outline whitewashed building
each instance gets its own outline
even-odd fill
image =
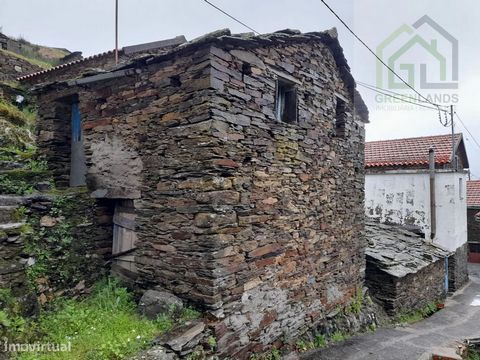
[[[468,161],[462,134],[446,135],[370,142],[366,143],[365,159],[366,175],[365,188],[366,216],[380,223],[403,225],[410,230],[422,234],[426,241],[430,241],[453,253],[446,262],[448,266],[448,284],[450,290],[458,289],[468,280],[467,265],[467,208],[466,189]],[[453,151],[455,155],[452,160]]]

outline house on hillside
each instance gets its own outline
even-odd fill
[[[391,224],[400,224],[430,240],[454,254],[448,258],[448,278],[450,290],[458,289],[468,280],[467,263],[467,228],[466,205],[466,188],[468,161],[462,134],[446,135],[370,142],[366,143],[365,156],[366,177],[365,182],[366,215],[377,222]],[[455,155],[452,160],[453,151]]]
[[[468,257],[470,262],[480,263],[480,180],[471,180],[467,182],[467,213],[468,235]]]
[[[36,85],[39,106],[38,149],[48,161],[58,186],[86,185],[94,198],[112,203],[115,209],[112,245],[116,256],[114,270],[145,288],[158,286],[210,312],[220,354],[242,359],[274,342],[295,337],[349,301],[363,284],[365,267],[364,214],[364,125],[368,120],[368,112],[356,89],[335,30],[302,34],[291,29],[258,36],[251,34],[232,35],[229,30],[222,30],[187,43],[170,47],[151,55],[136,56],[103,72],[88,70],[88,60],[23,78],[27,84]]]

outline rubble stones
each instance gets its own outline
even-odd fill
[[[152,320],[156,319],[158,315],[163,314],[168,314],[173,311],[178,312],[182,310],[183,306],[183,302],[177,297],[169,292],[153,290],[147,290],[140,299],[138,307],[141,314]]]

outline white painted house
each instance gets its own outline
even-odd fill
[[[450,289],[457,289],[467,281],[467,213],[466,188],[468,161],[462,134],[456,134],[454,138],[450,135],[379,141],[366,143],[365,159],[366,175],[365,188],[366,216],[381,223],[399,224],[424,236],[425,240],[430,241],[454,253],[448,260]],[[452,152],[456,155],[452,161]]]

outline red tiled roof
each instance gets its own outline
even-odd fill
[[[470,180],[472,181],[467,181],[467,206],[480,206],[480,180]]]
[[[54,67],[37,72],[25,75],[17,78],[18,81],[20,81],[40,75],[47,73],[48,73],[77,64],[86,62],[106,56],[110,56],[114,54],[114,50],[109,51],[98,54],[93,55],[85,58],[76,60],[55,66]]]
[[[154,42],[140,44],[131,46],[127,46],[119,49],[119,56],[122,56],[124,54],[131,54],[137,52],[148,50],[158,49],[173,46],[177,46],[187,41],[183,35],[182,35],[171,39],[162,40]],[[48,73],[54,72],[57,70],[72,66],[78,64],[85,63],[96,59],[114,55],[115,50],[111,50],[101,53],[97,54],[81,59],[76,60],[47,69],[37,72],[25,75],[17,78],[18,81],[20,81],[36,77],[36,76]]]
[[[429,165],[429,151],[432,147],[435,151],[436,165],[444,165],[450,163],[452,150],[452,135],[441,135],[439,136],[433,136],[401,139],[377,141],[367,142],[365,146],[365,167],[369,168],[373,167],[408,166]],[[462,139],[462,134],[455,134],[456,147]]]

